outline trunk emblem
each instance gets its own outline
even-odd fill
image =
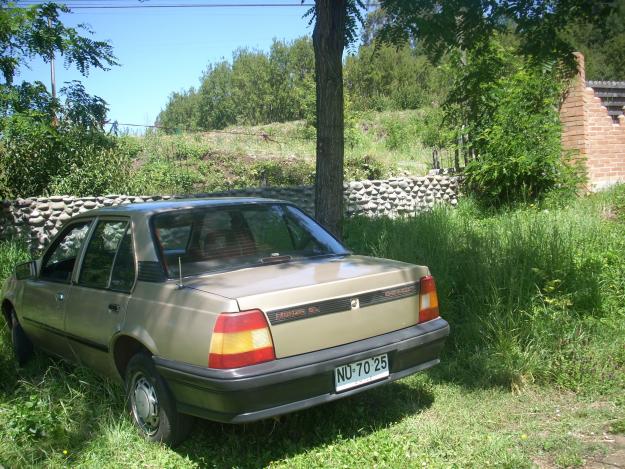
[[[351,308],[352,310],[357,309],[360,307],[359,303],[359,299],[357,298],[352,298],[350,302]]]

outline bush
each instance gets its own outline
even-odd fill
[[[53,177],[47,190],[50,194],[68,194],[80,196],[98,195],[115,193],[119,194],[132,192],[132,163],[137,151],[126,139],[112,139],[107,146],[86,142],[77,144],[71,159],[65,166],[63,172]]]
[[[477,157],[466,166],[466,188],[485,204],[494,206],[536,201],[555,190],[574,192],[581,181],[580,175],[575,166],[568,165],[562,158],[561,133],[558,110],[564,88],[558,65],[536,64],[520,57],[512,47],[502,46],[496,37],[478,49],[467,54],[468,65],[459,68],[460,74],[447,106],[447,120],[456,123],[457,129],[465,122],[468,127],[462,132],[469,135],[471,145]]]
[[[492,114],[473,127],[473,146],[477,153],[477,159],[470,162],[465,169],[467,188],[486,203],[496,205],[536,201],[555,189],[575,188],[580,181],[562,159],[561,130],[557,108],[559,88],[554,85],[554,76],[534,70],[521,68],[511,76],[501,79],[492,87],[486,99],[492,100],[494,108]]]
[[[273,159],[275,160],[261,160],[253,164],[251,168],[246,168],[243,173],[243,176],[247,175],[251,180],[251,185],[284,186],[292,186],[310,184],[314,183],[314,175],[315,169],[313,164],[304,160],[291,159],[282,161]]]
[[[387,169],[381,161],[370,155],[349,154],[345,156],[344,176],[346,180],[374,180],[384,178],[387,174]]]

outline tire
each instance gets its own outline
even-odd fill
[[[22,366],[27,363],[33,354],[33,345],[21,326],[18,321],[15,313],[11,313],[11,330],[12,342],[14,354],[19,366]]]
[[[161,442],[173,447],[183,441],[189,433],[192,421],[192,417],[177,412],[174,399],[169,390],[166,383],[158,373],[150,356],[144,353],[140,353],[133,356],[127,365],[125,378],[126,400],[132,421],[144,438],[153,442]]]

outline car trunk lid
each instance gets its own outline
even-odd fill
[[[418,280],[429,273],[427,267],[362,256],[343,256],[338,258],[301,261],[255,267],[199,277],[184,282],[186,286],[234,299],[238,302],[241,311],[259,309],[265,313],[268,319],[277,358],[285,357],[341,345],[414,325],[419,321]]]

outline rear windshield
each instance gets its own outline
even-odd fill
[[[341,256],[350,253],[342,245],[312,219],[294,207],[282,204],[263,204],[202,208],[164,213],[154,216],[152,224],[153,233],[165,263],[170,278],[179,277],[179,263],[184,276],[194,275],[221,270],[226,270],[326,256]]]

